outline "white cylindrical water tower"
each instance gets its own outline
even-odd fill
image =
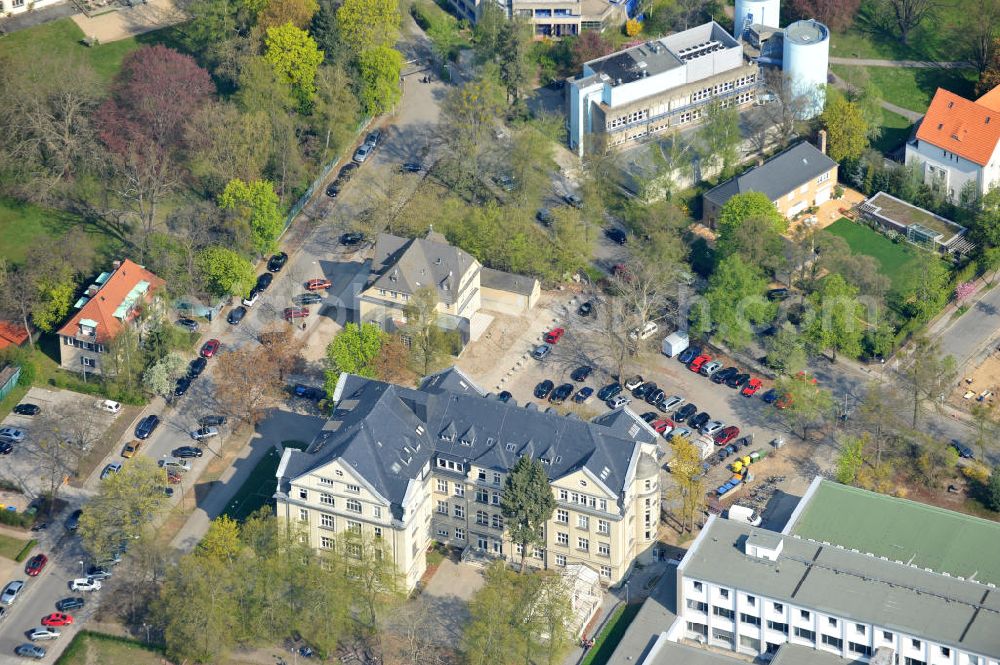
[[[742,31],[750,25],[759,24],[777,29],[779,25],[780,0],[736,0],[734,18],[734,37],[738,39],[742,37]]]
[[[809,101],[803,105],[802,118],[811,118],[822,113],[825,100],[825,87],[827,83],[830,37],[829,30],[825,25],[814,20],[800,20],[789,25],[784,29],[783,48],[783,73],[790,79],[791,87],[795,94],[808,97]]]

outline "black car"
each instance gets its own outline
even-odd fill
[[[227,420],[226,416],[216,415],[208,415],[199,419],[199,425],[204,427],[215,426],[217,427],[225,424]]]
[[[562,403],[571,395],[574,389],[573,385],[569,383],[563,383],[554,390],[552,392],[548,400],[553,403]]]
[[[688,403],[678,409],[674,414],[673,420],[678,423],[684,422],[688,418],[694,415],[698,410],[697,406],[692,403]]]
[[[181,326],[190,332],[197,332],[199,325],[195,320],[188,318],[181,318],[177,320],[177,325]]]
[[[606,237],[617,244],[622,245],[626,244],[627,240],[627,235],[625,231],[617,228],[610,228],[603,231]]]
[[[207,359],[199,356],[199,357],[191,361],[188,370],[188,376],[191,380],[197,378],[203,372],[207,365]]]
[[[184,376],[178,379],[173,393],[175,397],[180,397],[184,395],[190,387],[191,384],[191,380],[188,376]]]
[[[641,415],[641,419],[647,423],[649,423],[658,418],[659,414],[653,411],[649,411],[651,412],[646,412]]]
[[[592,372],[592,367],[588,366],[581,366],[572,372],[571,377],[574,381],[581,382],[586,380]]]
[[[590,301],[586,301],[580,305],[577,311],[578,315],[585,317],[590,316],[593,310],[593,303]]]
[[[359,165],[354,162],[350,162],[342,167],[338,173],[337,179],[346,183],[356,174]]]
[[[355,246],[361,243],[364,239],[364,234],[359,232],[349,232],[341,235],[340,240],[341,244],[348,246]]]
[[[340,178],[338,178],[326,188],[325,192],[326,196],[332,198],[336,198],[343,189],[346,182]]]
[[[545,380],[536,385],[534,392],[534,396],[539,399],[545,399],[554,388],[554,383],[550,380]]]
[[[61,612],[66,612],[84,607],[86,601],[81,597],[69,597],[57,601],[55,605],[57,610]]]
[[[9,441],[0,442],[0,455],[9,455],[13,450],[13,444]]]
[[[321,303],[323,299],[318,293],[305,293],[293,297],[292,300],[294,304],[302,306]]]
[[[706,423],[712,418],[707,412],[701,412],[691,418],[688,422],[688,426],[693,430],[698,430]]]
[[[606,401],[617,395],[622,391],[622,387],[620,383],[614,382],[603,387],[598,391],[597,396],[600,401]]]
[[[173,450],[171,454],[175,457],[180,458],[199,458],[203,456],[203,449],[193,446],[182,446]]]
[[[326,398],[327,396],[326,392],[324,389],[306,385],[304,384],[296,384],[291,389],[292,393],[297,397],[318,401]]]
[[[280,272],[286,264],[289,256],[283,252],[279,252],[270,258],[267,265],[267,270],[273,273]]]
[[[241,305],[231,310],[227,317],[227,322],[232,325],[238,325],[244,318],[247,312],[247,308]]]
[[[772,388],[767,391],[763,394],[761,398],[764,403],[771,404],[775,402],[780,396],[780,393],[776,390]]]
[[[678,361],[685,365],[689,363],[701,354],[701,348],[697,346],[690,346],[678,355]]]
[[[665,392],[661,389],[657,388],[657,389],[647,392],[645,398],[646,402],[652,405],[656,405],[662,401],[666,397]]]
[[[142,419],[136,426],[134,434],[136,438],[142,440],[148,439],[160,422],[159,416],[151,414]]]
[[[717,384],[721,384],[740,373],[739,369],[731,366],[718,371],[711,375],[711,381]]]
[[[735,389],[739,389],[749,381],[750,377],[749,373],[739,373],[726,380],[726,385],[731,388]]]
[[[424,169],[422,163],[414,161],[406,162],[401,165],[401,171],[409,173],[418,173]]]
[[[513,397],[512,393],[505,390],[500,393],[497,397],[498,401],[505,403],[509,402]]]
[[[648,394],[651,392],[655,392],[658,388],[657,383],[650,381],[641,384],[633,390],[633,396],[638,399],[644,398]]]
[[[112,573],[109,569],[99,566],[93,565],[87,568],[86,575],[88,577],[97,580],[105,580],[112,577]]]
[[[81,509],[77,509],[72,512],[67,519],[65,523],[65,528],[70,531],[76,531],[79,525],[79,521],[83,511]]]
[[[552,211],[547,208],[540,208],[536,213],[536,220],[542,224],[546,226],[551,226],[553,219]]]
[[[13,412],[19,415],[32,416],[37,415],[41,411],[40,407],[34,404],[24,403],[14,407]]]
[[[773,301],[777,301],[786,299],[789,295],[789,290],[786,288],[776,288],[768,291],[766,295],[769,300]]]
[[[966,459],[975,459],[974,451],[968,446],[954,439],[949,442],[949,447],[955,449],[959,456]]]
[[[271,284],[273,280],[273,274],[269,273],[264,273],[258,276],[255,288],[261,291],[266,290]]]
[[[169,498],[173,496],[174,494],[174,490],[172,487],[166,486],[164,488],[163,486],[164,495]]]

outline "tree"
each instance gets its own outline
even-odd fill
[[[318,0],[268,0],[267,4],[258,17],[258,26],[264,30],[290,23],[299,29],[306,29],[313,17],[319,10]]]
[[[808,438],[809,430],[821,423],[833,408],[833,398],[830,392],[818,386],[815,379],[802,372],[794,376],[779,378],[775,383],[775,389],[783,395],[779,399],[781,412],[788,421],[791,429],[800,431],[799,435],[804,441]]]
[[[804,338],[819,352],[829,349],[832,353],[831,362],[836,362],[838,351],[853,359],[860,356],[862,349],[861,343],[864,330],[866,326],[864,319],[864,307],[858,299],[858,289],[847,283],[841,275],[835,273],[827,275],[821,282],[819,290],[811,296],[809,301],[812,306],[811,320],[804,326]]]
[[[789,323],[785,322],[774,335],[765,340],[766,356],[766,362],[768,366],[780,374],[795,374],[805,369],[808,358],[806,351],[805,342],[797,330]]]
[[[543,543],[545,523],[551,518],[556,506],[556,502],[544,466],[540,461],[529,456],[521,456],[505,479],[503,492],[501,494],[501,510],[507,531],[512,543],[521,545],[521,556],[520,569],[523,574],[526,569],[525,561],[530,547]]]
[[[76,474],[80,460],[94,442],[96,427],[92,420],[92,414],[72,412],[57,413],[51,410],[45,410],[41,421],[32,431],[32,436],[20,445],[31,461],[37,476],[41,480],[45,495],[49,500],[50,510],[67,478]],[[70,421],[75,417],[82,419],[77,424]]]
[[[980,76],[976,88],[977,95],[982,95],[988,92],[1000,84],[1000,36],[993,43],[992,49],[993,53],[985,70]]]
[[[520,101],[521,91],[528,83],[532,73],[529,66],[528,57],[528,51],[532,38],[532,29],[531,24],[521,17],[515,16],[503,24],[500,36],[501,50],[496,61],[499,68],[499,78],[506,90],[508,104],[515,104]]]
[[[840,94],[835,92],[828,92],[825,109],[823,113],[822,120],[828,134],[828,155],[837,162],[859,159],[868,146],[868,137],[869,127],[857,105],[849,101]]]
[[[974,403],[970,409],[973,420],[975,435],[975,445],[979,449],[980,459],[987,459],[987,446],[995,441],[1000,430],[1000,426],[996,419],[994,404],[988,402]]]
[[[703,508],[705,499],[705,476],[702,466],[701,450],[686,437],[674,436],[670,438],[670,446],[674,456],[670,463],[670,477],[673,481],[675,498],[681,501],[681,529],[691,531],[695,529],[697,517]]]
[[[776,227],[773,219],[761,217],[750,217],[737,224],[728,224],[720,228],[716,244],[716,258],[721,259],[731,255],[738,255],[746,264],[759,266],[771,272],[775,271],[784,262],[784,243]]]
[[[79,531],[84,549],[97,561],[106,559],[111,553],[119,551],[121,543],[127,543],[144,535],[154,537],[146,529],[165,505],[166,499],[163,488],[166,484],[166,473],[152,458],[141,455],[131,460],[116,473],[110,475],[100,483],[97,495],[85,504],[79,523]]]
[[[896,282],[896,286],[891,295],[900,310],[910,318],[922,321],[928,320],[940,311],[950,294],[949,283],[949,272],[939,260],[928,260],[926,261],[914,261],[904,267]]]
[[[765,194],[758,192],[748,192],[735,195],[728,200],[720,210],[717,225],[720,235],[725,232],[732,233],[732,229],[751,218],[769,221],[777,233],[782,234],[787,228],[787,220],[777,209],[774,204]],[[725,227],[732,227],[728,231]]]
[[[174,382],[186,372],[187,362],[179,353],[174,352],[168,354],[162,359],[147,369],[143,374],[142,380],[145,387],[152,394],[164,397],[169,397],[173,389]]]
[[[986,507],[995,512],[1000,512],[1000,467],[995,467],[990,475],[989,481],[985,491],[985,502]]]
[[[394,0],[345,0],[338,9],[336,14],[339,31],[342,40],[356,55],[378,47],[392,48],[398,39],[401,20],[398,3]]]
[[[861,0],[793,0],[792,7],[798,16],[804,19],[816,19],[837,32],[841,32],[852,26],[861,4]]]
[[[720,178],[724,179],[730,176],[739,160],[740,155],[739,151],[741,140],[741,135],[739,123],[739,113],[735,107],[725,107],[718,103],[712,103],[705,113],[705,119],[697,134],[703,150],[703,161],[708,165],[718,165]]]
[[[317,96],[313,113],[311,118],[318,135],[324,139],[325,156],[343,149],[353,137],[353,132],[358,123],[360,112],[359,100],[351,93],[351,81],[341,65],[323,65],[318,71],[316,79]]]
[[[411,367],[410,351],[399,335],[387,335],[384,340],[379,355],[373,360],[375,377],[382,381],[400,385],[413,385],[418,377]]]
[[[326,387],[328,394],[332,395],[340,376],[344,372],[368,378],[375,378],[378,359],[386,339],[386,334],[375,323],[365,323],[360,325],[348,322],[341,331],[331,341],[326,350]]]
[[[868,434],[864,433],[859,437],[845,437],[841,443],[840,450],[837,459],[836,480],[840,483],[850,485],[856,485],[865,461],[864,454]]]
[[[273,251],[276,240],[284,226],[284,220],[279,207],[279,201],[270,181],[258,180],[247,183],[239,179],[233,179],[226,186],[219,198],[220,208],[228,211],[249,227],[254,248],[260,255]]]
[[[924,337],[920,337],[915,340],[908,361],[899,372],[912,402],[912,428],[916,429],[921,407],[928,401],[938,403],[942,400],[950,388],[957,374],[955,358],[950,355],[945,356],[938,342]]]
[[[366,112],[370,115],[379,115],[393,109],[403,95],[400,84],[403,61],[402,54],[390,47],[380,46],[360,52],[357,59],[362,85],[359,98]]]
[[[599,31],[586,30],[572,40],[572,45],[570,49],[572,56],[572,68],[577,71],[581,69],[584,63],[612,53],[615,49],[614,45]]]
[[[445,95],[441,108],[442,117],[450,118],[446,129],[442,124],[440,136],[443,156],[440,166],[441,170],[458,189],[468,189],[476,182],[479,172],[485,171],[483,155],[489,143],[491,133],[504,109],[504,93],[488,69],[477,78],[466,82],[460,87],[450,89]]]
[[[806,118],[811,117],[814,101],[808,91],[804,91],[794,85],[792,79],[780,69],[773,69],[764,72],[764,94],[769,95],[770,101],[762,107],[763,113],[773,127],[780,145],[787,145],[791,139],[803,133],[807,125]]]
[[[692,329],[705,335],[713,330],[721,341],[737,349],[745,348],[751,339],[751,324],[758,324],[772,319],[776,307],[764,299],[767,283],[758,269],[745,263],[738,255],[732,255],[722,260],[710,278],[704,300],[692,310]]]
[[[227,412],[252,426],[257,424],[263,417],[266,409],[281,388],[280,369],[277,361],[264,345],[251,348],[243,347],[224,354],[214,361],[217,373],[216,400]]]
[[[46,332],[51,332],[66,319],[72,305],[75,293],[77,288],[73,274],[65,270],[49,275],[39,275],[35,284],[37,291],[37,299],[32,315],[32,321],[40,329]]]
[[[308,33],[290,24],[279,25],[266,30],[264,59],[270,63],[279,77],[290,85],[301,109],[310,108],[315,92],[315,80],[318,69],[323,60],[323,55],[316,43]]]
[[[167,656],[180,663],[186,660],[205,663],[218,662],[227,651],[235,645],[234,637],[241,616],[238,597],[233,593],[235,571],[223,563],[208,557],[185,556],[169,570],[156,605],[157,615],[162,617],[164,640],[167,646]]]
[[[255,274],[253,265],[235,251],[220,246],[211,246],[198,253],[196,263],[208,290],[218,296],[235,295],[240,296],[248,294],[251,287],[255,281]]]
[[[937,8],[937,0],[883,0],[882,13],[891,12],[891,19],[899,30],[900,37],[904,45],[908,45],[911,32],[930,14]]]
[[[204,106],[192,120],[188,128],[188,143],[191,147],[189,163],[192,173],[203,181],[207,191],[216,194],[221,193],[227,183],[237,179],[248,183],[259,180],[268,160],[271,149],[271,124],[266,114],[260,111],[242,113],[235,104],[218,102]]]
[[[403,336],[409,340],[411,360],[414,364],[414,368],[420,376],[427,376],[441,364],[442,360],[448,356],[455,345],[453,333],[447,332],[441,328],[438,312],[439,296],[437,289],[431,286],[417,288],[404,307],[403,314],[406,321],[401,331]]]
[[[377,644],[379,639],[378,631],[383,617],[382,612],[394,606],[400,598],[400,577],[393,558],[387,554],[385,541],[375,536],[358,534],[352,531],[342,531],[338,538],[338,549],[342,554],[338,562],[343,572],[352,578],[352,592],[361,625]]]

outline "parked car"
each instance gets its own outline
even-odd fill
[[[700,432],[705,435],[713,436],[725,427],[725,423],[718,420],[710,420],[702,425]]]
[[[218,352],[220,345],[220,341],[214,338],[205,342],[201,348],[199,355],[204,358],[211,358]]]
[[[24,587],[24,581],[17,580],[7,584],[0,595],[0,605],[4,605],[9,606],[15,603]]]
[[[627,242],[627,234],[624,230],[616,228],[609,228],[604,230],[604,235],[611,241],[619,245],[625,245]]]
[[[669,434],[671,439],[678,436],[689,438],[692,434],[692,430],[686,427],[680,426],[675,426],[673,430]]]
[[[25,416],[34,416],[41,412],[40,406],[29,403],[23,403],[15,406],[12,413]]]
[[[741,391],[742,396],[751,397],[758,392],[762,385],[761,379],[751,378],[743,388]]]
[[[0,441],[6,440],[15,443],[19,443],[23,441],[26,435],[24,431],[20,429],[12,427],[4,427],[0,429]]]
[[[238,325],[244,318],[247,312],[247,308],[241,305],[230,311],[227,317],[227,322],[231,325]]]
[[[703,363],[699,370],[699,374],[714,379],[714,375],[722,370],[723,364],[718,361],[711,361],[709,362]]]
[[[15,648],[15,654],[21,657],[32,658],[38,660],[45,658],[47,652],[45,648],[34,644],[24,643]]]
[[[197,441],[215,437],[219,435],[219,431],[216,427],[204,426],[191,432],[191,438]]]
[[[420,173],[423,169],[423,164],[418,161],[409,161],[402,164],[400,168],[402,172],[411,173]]]
[[[348,232],[341,235],[340,240],[341,244],[348,246],[355,246],[361,244],[365,237],[363,233],[359,232]],[[328,286],[321,288],[330,288]]]
[[[33,629],[27,634],[28,640],[35,641],[54,640],[61,636],[61,632],[57,629],[44,626],[40,626]]]
[[[699,373],[703,366],[707,363],[711,363],[711,357],[706,354],[701,354],[692,360],[688,367],[691,372]]]
[[[352,159],[356,162],[360,164],[364,163],[375,149],[373,147],[363,143],[354,153]]]
[[[652,405],[659,405],[665,397],[665,393],[661,388],[657,388],[654,390],[648,391],[645,397],[646,402]]]
[[[598,391],[597,396],[600,401],[605,401],[619,394],[622,390],[622,385],[616,382],[614,382],[603,387]]]
[[[188,318],[179,318],[176,323],[190,332],[197,332],[199,327],[198,322],[192,319]]]
[[[207,359],[200,356],[190,362],[188,369],[188,378],[195,379],[204,371],[207,366]]]
[[[57,601],[55,605],[58,610],[62,612],[79,609],[85,606],[85,600],[81,597],[69,597]]]
[[[267,264],[267,270],[274,273],[280,272],[286,264],[289,256],[284,252],[279,252],[270,258]]]
[[[975,459],[974,451],[968,446],[953,438],[948,445],[951,448],[955,449],[961,458],[968,459]]]
[[[559,386],[554,390],[552,392],[549,398],[549,402],[556,404],[564,402],[573,392],[574,388],[573,384],[565,383]]]
[[[116,414],[121,411],[122,405],[118,402],[111,400],[102,400],[97,402],[97,408],[104,411],[112,414]]]
[[[666,437],[674,427],[674,423],[668,419],[658,419],[651,422],[650,426],[659,434]]]
[[[696,405],[692,403],[687,403],[676,411],[673,418],[677,422],[682,422],[697,413],[698,409]]]
[[[208,415],[199,419],[199,425],[204,426],[221,426],[225,424],[227,420],[226,416],[216,415]]]
[[[270,286],[273,281],[273,274],[267,272],[260,274],[257,278],[255,288],[262,291],[266,290]]]
[[[554,388],[554,383],[550,380],[546,379],[536,385],[533,393],[536,398],[541,399],[545,399]]]
[[[780,395],[778,391],[772,388],[767,391],[763,394],[761,398],[765,403],[769,404],[773,404],[777,400]]]
[[[734,389],[738,389],[745,385],[749,380],[751,376],[747,373],[739,373],[730,377],[726,381],[727,386]]]
[[[504,174],[500,174],[493,177],[492,179],[496,185],[500,187],[505,192],[512,192],[516,186],[516,182],[511,176]]]
[[[593,304],[591,301],[587,301],[582,303],[577,310],[577,314],[583,317],[587,317],[590,316],[593,310]]]
[[[624,395],[619,394],[607,400],[607,405],[612,409],[617,409],[625,406],[631,402],[631,399]]]
[[[674,395],[664,399],[661,403],[658,404],[659,408],[664,411],[669,411],[678,407],[686,401],[681,395]]]
[[[542,360],[550,354],[552,347],[547,344],[543,344],[536,346],[532,353],[532,357],[537,360]]]
[[[783,300],[788,297],[790,293],[787,288],[777,288],[768,290],[766,295],[768,300],[775,301]]]
[[[553,220],[553,216],[551,210],[543,207],[538,209],[535,216],[537,221],[546,226],[551,226]]]
[[[713,438],[716,445],[725,445],[730,443],[734,439],[739,436],[740,431],[738,427],[734,426],[727,426],[716,432]]]
[[[48,561],[48,557],[44,554],[40,553],[30,558],[27,564],[26,563],[25,571],[28,576],[35,577],[39,575],[45,567]]]
[[[688,364],[701,354],[701,348],[697,346],[690,346],[677,356],[679,362],[683,364]]]
[[[46,616],[41,619],[41,625],[48,627],[60,627],[70,625],[74,622],[73,616],[60,612],[55,612]]]
[[[297,397],[318,401],[326,398],[327,396],[325,389],[304,385],[306,384],[296,384],[292,389],[293,394]]]
[[[191,383],[191,379],[187,376],[182,376],[177,380],[175,388],[173,392],[175,397],[180,397],[184,395],[190,387]]]
[[[256,303],[260,296],[263,291],[256,287],[251,290],[247,296],[243,298],[241,302],[243,306],[248,307],[252,307]]]
[[[646,394],[652,390],[656,390],[658,385],[654,382],[651,381],[645,382],[636,387],[632,391],[633,398],[640,399],[644,398]]]
[[[634,375],[625,381],[624,385],[625,389],[630,390],[634,390],[645,382],[641,375]]]
[[[573,397],[573,401],[577,403],[584,403],[588,402],[594,393],[594,389],[592,387],[586,386],[580,389]]]
[[[158,460],[158,465],[162,468],[185,472],[190,471],[191,465],[188,460],[177,457],[166,457]],[[175,450],[181,450],[188,447],[184,446]]]
[[[688,420],[688,426],[692,429],[697,431],[701,429],[705,424],[711,420],[711,416],[706,412],[700,412]]]
[[[348,182],[338,177],[330,184],[326,187],[325,192],[326,196],[332,198],[338,197],[340,193]]]
[[[497,398],[499,402],[508,403],[513,398],[513,394],[508,391],[504,390],[498,394]]]
[[[8,441],[2,441],[0,444],[0,455],[9,455],[13,450],[13,444]]]
[[[329,289],[332,285],[331,281],[327,279],[310,279],[305,284],[305,288],[309,291],[313,291]]]
[[[150,414],[142,419],[136,426],[134,434],[136,438],[142,440],[148,439],[159,424],[160,420],[158,416],[153,414]]]
[[[64,525],[67,530],[72,531],[77,530],[79,523],[80,516],[82,515],[82,509],[77,509],[72,512],[68,517]]]
[[[180,472],[173,470],[167,470],[167,480],[169,484],[177,484],[181,483],[182,479]]]
[[[289,307],[284,309],[283,318],[287,321],[291,321],[298,318],[305,318],[309,316],[310,312],[309,308],[305,307]]]
[[[103,581],[112,577],[112,573],[109,569],[94,565],[87,567],[86,574],[88,578],[99,581]]]
[[[563,196],[563,201],[567,204],[575,208],[581,208],[583,204],[582,198],[577,195],[572,193],[568,193]]]
[[[292,300],[295,305],[302,306],[317,304],[322,302],[323,298],[319,294],[313,293],[306,293],[294,296]]]
[[[193,446],[181,446],[171,451],[172,455],[179,460],[183,460],[189,458],[199,458],[203,456],[203,449]],[[190,464],[188,462],[188,469],[190,468]]]
[[[646,423],[650,423],[658,418],[658,413],[654,411],[649,411],[641,414],[640,418]]]
[[[377,148],[381,141],[382,135],[382,130],[377,128],[369,132],[365,138],[364,145],[370,146],[373,149]]]
[[[350,162],[341,167],[338,173],[337,179],[346,182],[353,178],[357,171],[359,166],[357,163]]]
[[[122,464],[119,462],[114,462],[106,465],[102,471],[100,475],[100,480],[104,480],[115,474],[119,473],[122,468]]]
[[[571,377],[574,381],[581,382],[586,381],[589,376],[592,372],[593,368],[589,366],[581,366],[572,372]]]
[[[553,345],[558,343],[565,333],[565,328],[558,327],[554,328],[545,334],[544,339],[545,342]]]

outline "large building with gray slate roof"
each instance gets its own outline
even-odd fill
[[[506,536],[499,502],[505,476],[522,455],[541,461],[546,469],[559,507],[546,527],[545,546],[529,552],[528,562],[542,568],[561,568],[570,563],[587,564],[609,584],[619,583],[637,557],[651,555],[659,514],[659,493],[656,433],[627,409],[592,423],[536,406],[502,402],[485,393],[456,367],[425,378],[416,389],[343,374],[333,394],[334,413],[305,451],[285,449],[278,471],[277,505],[279,517],[304,525],[314,548],[333,548],[337,533],[349,530],[384,540],[410,589],[425,571],[424,553],[434,540],[486,557],[520,559],[520,553]]]
[[[830,199],[838,178],[838,164],[821,150],[807,142],[800,142],[758,166],[715,187],[704,194],[702,222],[714,229],[720,209],[734,196],[751,192],[760,192],[769,198],[784,216],[791,218],[811,207],[820,205]]]

